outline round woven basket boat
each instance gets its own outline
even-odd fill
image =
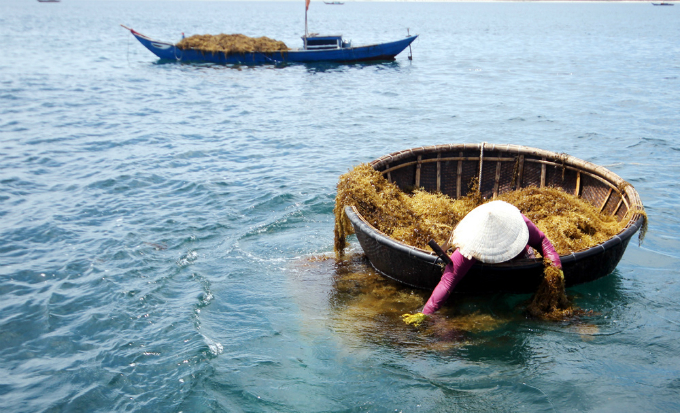
[[[612,272],[619,262],[631,238],[643,225],[645,218],[643,205],[635,189],[617,175],[605,168],[568,155],[518,145],[495,145],[482,143],[439,145],[409,149],[384,156],[371,162],[372,167],[403,190],[422,188],[431,192],[437,191],[456,199],[466,195],[472,178],[478,177],[481,195],[488,199],[505,192],[529,186],[544,187],[558,187],[587,201],[605,214],[629,220],[623,230],[602,244],[561,257],[567,287],[598,279]],[[440,280],[443,270],[441,260],[432,252],[399,242],[379,231],[365,220],[355,207],[348,207],[344,210],[352,224],[361,247],[375,269],[384,276],[416,288],[433,289]],[[543,264],[541,259],[522,259],[498,264],[476,263],[456,288],[456,292],[501,292],[530,293],[535,292],[543,276]]]

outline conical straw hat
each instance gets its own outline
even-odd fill
[[[484,263],[498,263],[507,261],[515,257],[526,247],[529,236],[528,229],[519,210],[515,206],[503,201],[493,201],[475,208],[464,217],[455,228],[452,235],[451,244],[458,247],[461,254],[469,259],[473,257]]]

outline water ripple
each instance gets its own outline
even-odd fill
[[[357,45],[386,41],[416,32],[412,62],[401,54],[395,62],[345,65],[230,66],[160,62],[117,25],[122,22],[161,40],[178,41],[182,34],[219,33],[226,28],[254,36],[268,35],[298,48],[302,17],[297,4],[284,2],[182,2],[165,4],[114,2],[44,4],[4,0],[0,2],[4,52],[0,67],[0,382],[0,403],[7,411],[313,411],[672,410],[676,406],[679,294],[676,279],[680,229],[677,142],[679,115],[677,69],[677,15],[646,4],[348,2],[342,7],[311,4],[309,16],[312,30],[341,31]],[[456,297],[445,309],[446,329],[430,334],[407,329],[398,318],[407,305],[427,298],[417,291],[399,294],[360,257],[336,261],[333,252],[333,206],[338,176],[357,164],[399,150],[433,144],[485,141],[526,145],[569,154],[607,167],[635,186],[647,207],[650,228],[643,247],[631,244],[614,274],[569,292],[592,315],[573,325],[541,324],[523,317],[524,296]],[[352,240],[349,252],[360,254],[358,243]],[[477,327],[460,327],[471,319]]]

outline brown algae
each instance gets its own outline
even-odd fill
[[[541,319],[557,321],[570,318],[574,315],[574,310],[566,295],[564,277],[562,271],[546,262],[544,276],[537,290],[533,296],[530,303],[527,308],[529,315]]]
[[[476,188],[475,184],[467,196],[457,200],[440,193],[431,193],[418,189],[411,194],[404,193],[396,184],[388,182],[383,175],[367,164],[361,164],[339,178],[335,208],[335,252],[341,255],[345,247],[345,237],[353,233],[353,227],[344,213],[345,206],[354,206],[365,219],[378,230],[398,241],[423,249],[427,249],[427,243],[431,238],[441,244],[446,242],[455,226],[467,213],[484,202]],[[617,221],[615,217],[602,214],[591,204],[558,188],[550,187],[541,188],[529,187],[499,195],[497,199],[514,205],[543,231],[553,244],[558,254],[563,255],[586,249],[604,242],[623,229],[628,220]]]
[[[388,345],[405,350],[413,349],[419,351],[426,349],[437,351],[448,350],[464,346],[477,344],[486,341],[482,333],[496,330],[511,321],[507,315],[491,315],[477,309],[473,311],[460,311],[468,302],[465,298],[455,306],[444,308],[416,329],[404,323],[401,318],[402,314],[424,305],[428,297],[428,292],[399,284],[380,275],[371,267],[366,265],[365,258],[359,254],[347,253],[341,261],[329,256],[314,256],[295,261],[293,285],[296,290],[293,295],[299,297],[300,307],[306,320],[305,325],[309,328],[321,319],[324,326],[342,335],[344,339]],[[480,304],[475,300],[472,307],[477,308]]]
[[[361,164],[339,178],[335,208],[335,252],[341,255],[346,245],[345,237],[354,233],[353,228],[344,212],[345,206],[354,206],[365,219],[378,230],[398,241],[424,249],[431,238],[441,244],[447,240],[456,224],[470,211],[480,204],[482,200],[477,191],[471,191],[471,196],[455,200],[441,193],[429,193],[423,190],[416,190],[410,195],[403,192],[396,184],[388,182],[380,173],[367,164]]]
[[[241,53],[252,52],[267,52],[288,51],[289,49],[284,42],[275,40],[264,36],[255,38],[246,36],[241,34],[227,34],[211,35],[208,34],[204,35],[195,35],[182,39],[176,46],[182,50],[192,49],[207,52]]]
[[[534,187],[529,187],[499,195],[497,199],[505,201],[514,205],[538,227],[550,240],[558,254],[564,255],[583,250],[602,243],[622,230],[628,220],[617,221],[615,217],[602,214],[593,206],[586,201],[571,194],[564,192],[561,188],[549,187],[540,188]]]

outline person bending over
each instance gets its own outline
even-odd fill
[[[499,263],[522,257],[533,257],[533,248],[541,252],[542,256],[558,269],[563,278],[561,261],[552,244],[542,231],[513,205],[503,201],[493,201],[475,208],[460,221],[453,232],[450,241],[443,247],[444,251],[448,250],[450,244],[457,247],[450,257],[452,262],[446,266],[440,281],[420,313],[403,315],[404,322],[418,326],[427,316],[436,312],[447,299],[456,286],[477,260],[490,264]]]

